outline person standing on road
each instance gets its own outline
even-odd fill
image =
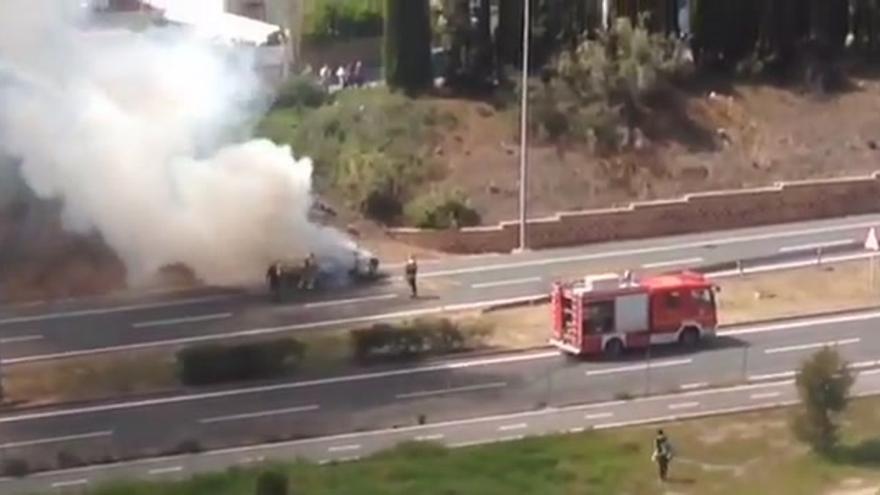
[[[405,268],[405,277],[411,291],[411,298],[417,298],[418,293],[417,290],[417,277],[418,267],[416,259],[414,255],[410,255],[407,261]]]
[[[280,270],[279,263],[276,262],[270,265],[267,272],[266,276],[268,283],[270,291],[274,300],[277,301],[279,300],[280,290]]]
[[[310,291],[314,289],[318,270],[316,258],[312,252],[304,260],[300,280],[299,289],[302,290]]]
[[[667,477],[668,469],[670,463],[673,455],[671,445],[663,430],[659,429],[656,437],[654,441],[654,447],[652,459],[658,465],[658,473],[661,481],[666,481]]]

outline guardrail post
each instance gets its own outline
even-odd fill
[[[742,260],[738,260],[737,259],[736,264],[737,271],[740,277],[744,276],[744,271],[743,264]]]
[[[821,266],[822,264],[822,257],[823,251],[822,247],[818,247],[817,250],[817,266]]]
[[[744,382],[748,382],[748,361],[749,345],[746,343],[743,348],[742,369],[742,374]]]

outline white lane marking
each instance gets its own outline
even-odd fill
[[[0,325],[7,325],[21,323],[87,316],[102,315],[140,310],[189,305],[229,299],[235,296],[230,295],[221,295],[186,299],[156,303],[150,303],[129,305],[62,312],[10,318],[0,320]]]
[[[252,457],[248,456],[250,457],[245,457],[239,460],[239,464],[246,464],[261,463],[265,461],[265,457],[263,456]]]
[[[699,406],[701,403],[694,401],[692,402],[677,403],[668,405],[669,410],[676,410],[694,408]]]
[[[834,347],[859,343],[862,340],[859,338],[850,338],[841,340],[820,342],[812,343],[765,349],[764,354],[775,354],[780,353],[801,351],[806,350],[819,349],[825,347]]]
[[[358,444],[349,444],[347,445],[342,445],[332,446],[328,448],[328,452],[345,452],[358,450],[362,447]]]
[[[507,442],[520,441],[526,438],[525,437],[524,435],[510,435],[508,436],[504,436],[497,439],[498,442]]]
[[[575,428],[570,428],[568,431],[569,434],[577,434],[582,433],[586,430],[585,429],[584,427],[573,427]]]
[[[44,335],[22,335],[24,336],[19,336],[3,338],[0,338],[0,345],[9,344],[29,342],[44,339]]]
[[[559,358],[558,351],[543,351],[534,353],[464,361],[456,361],[420,367],[319,379],[314,380],[246,388],[160,398],[60,410],[30,413],[5,417],[0,417],[0,424],[49,418],[145,407],[261,393],[351,382],[440,371],[463,369],[552,358]]]
[[[794,322],[759,325],[751,327],[742,327],[732,330],[719,331],[717,334],[721,336],[730,336],[769,332],[774,331],[835,324],[862,321],[880,318],[880,311],[872,311],[870,312],[846,315],[799,320]]]
[[[398,298],[399,294],[381,294],[383,295],[367,296],[365,297],[326,301],[307,303],[302,307],[309,308],[315,308],[328,307],[342,305],[355,304],[367,302],[387,300]]]
[[[660,268],[676,266],[680,266],[698,264],[703,262],[703,258],[699,257],[694,257],[694,258],[657,262],[647,263],[640,265],[645,269]]]
[[[703,248],[709,245],[716,246],[793,237],[816,234],[844,231],[852,229],[875,227],[878,223],[875,221],[838,225],[828,227],[774,232],[762,234],[743,235],[717,239],[711,238],[671,245],[628,249],[613,251],[523,261],[466,268],[443,270],[423,273],[421,277],[426,278],[519,268],[595,260],[609,258],[675,251],[694,248]]]
[[[585,420],[592,420],[610,418],[614,416],[614,413],[610,412],[601,412],[603,413],[598,413],[586,414],[584,417]]]
[[[849,245],[857,242],[853,239],[841,239],[841,240],[792,246],[787,246],[783,247],[778,250],[781,253],[785,253],[801,251],[814,250],[821,248],[828,248]]]
[[[790,378],[796,376],[797,372],[793,371],[786,371],[782,372],[772,373],[766,374],[750,375],[748,378],[749,381],[760,381],[777,380]]]
[[[51,484],[51,488],[63,488],[68,487],[85,485],[90,482],[86,479],[78,479],[76,480],[71,480],[67,481],[55,482]]]
[[[203,457],[216,457],[257,452],[266,453],[302,445],[311,445],[339,441],[374,438],[382,435],[418,432],[436,429],[514,420],[515,419],[541,417],[622,405],[661,401],[690,396],[729,393],[793,385],[794,380],[778,382],[743,385],[692,392],[678,393],[639,398],[628,401],[614,401],[557,408],[548,408],[530,411],[434,423],[430,425],[417,425],[339,434],[335,435],[267,444],[228,448],[209,451],[199,454]],[[675,416],[680,419],[718,415],[718,414],[758,410],[799,403],[795,401],[774,403],[772,406],[765,404],[710,411],[701,411]],[[61,471],[39,472],[32,474],[31,478],[44,478],[57,476],[61,473],[69,474],[94,472],[107,469],[107,465],[94,465]],[[114,463],[113,467],[130,467],[156,463],[155,458]],[[451,447],[486,444],[492,439],[451,444]],[[656,423],[658,418],[635,421],[633,425]],[[162,460],[181,459],[185,456],[173,456]]]
[[[137,329],[164,326],[168,326],[180,324],[201,322],[218,320],[232,317],[234,315],[229,312],[220,313],[188,317],[186,317],[133,323],[132,327]]]
[[[542,281],[542,277],[529,277],[527,278],[523,278],[490,282],[472,284],[470,288],[477,289],[481,289],[517,285],[535,283]]]
[[[514,424],[503,425],[499,426],[497,430],[500,432],[504,432],[525,429],[528,427],[528,423],[518,423]]]
[[[779,397],[782,393],[777,391],[778,392],[772,392],[758,393],[750,395],[750,400],[762,400],[774,398]]]
[[[645,370],[649,367],[652,369],[661,368],[691,364],[694,361],[691,359],[682,359],[678,360],[671,360],[654,362],[649,364],[643,363],[643,364],[624,366],[612,368],[585,371],[586,376],[595,376],[619,373]]]
[[[407,399],[441,395],[445,395],[457,393],[478,391],[499,388],[507,387],[507,382],[491,382],[493,383],[480,384],[444,389],[429,390],[397,394],[395,397],[398,399]]]
[[[646,425],[667,422],[673,422],[699,418],[729,415],[746,412],[758,411],[773,408],[784,407],[799,404],[797,400],[785,401],[770,404],[750,405],[681,414],[673,416],[661,416],[623,422],[607,423],[593,426],[593,430],[613,429]]]
[[[249,413],[200,419],[198,423],[207,424],[240,420],[254,419],[280,415],[291,414],[319,410],[319,405],[306,405],[308,406],[303,406]]]
[[[444,434],[440,433],[436,434],[415,436],[415,440],[419,442],[425,442],[438,441],[444,439]]]
[[[183,466],[172,466],[174,467],[158,468],[149,470],[148,473],[150,475],[158,475],[175,473],[183,471]]]
[[[680,388],[682,390],[692,390],[704,388],[708,386],[708,383],[704,382],[697,382],[693,383],[690,383],[681,385]]]
[[[5,449],[26,447],[49,444],[60,443],[83,440],[113,436],[113,431],[111,430],[86,433],[48,438],[25,441],[12,442],[0,444],[0,449]]]
[[[357,317],[344,318],[314,322],[207,335],[202,335],[165,340],[158,340],[146,342],[81,350],[3,359],[2,364],[10,365],[107,353],[129,351],[204,342],[270,335],[301,330],[315,329],[381,321],[388,321],[437,314],[478,309],[495,306],[534,301],[550,297],[545,293],[535,295],[459,304]]]

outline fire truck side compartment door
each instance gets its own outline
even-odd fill
[[[649,299],[648,294],[640,293],[620,296],[616,298],[615,310],[616,332],[629,333],[648,331],[649,327]]]

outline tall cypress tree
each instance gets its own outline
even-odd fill
[[[384,61],[386,82],[390,87],[411,91],[418,91],[431,87],[433,80],[431,57],[431,31],[429,0],[385,0]]]

